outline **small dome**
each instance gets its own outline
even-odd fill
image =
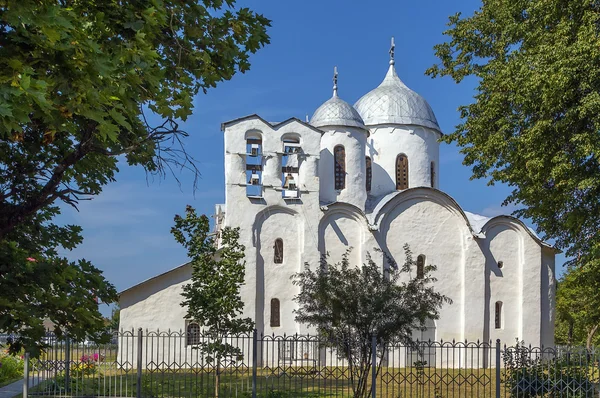
[[[415,125],[427,127],[442,133],[432,109],[423,97],[410,89],[401,81],[396,73],[393,63],[389,69],[383,81],[378,87],[366,94],[358,100],[354,106],[363,119],[366,125],[389,124],[394,124]]]
[[[357,111],[349,104],[334,94],[334,96],[321,105],[315,112],[310,120],[310,124],[315,127],[332,126],[341,126],[356,127],[366,129],[363,120]]]

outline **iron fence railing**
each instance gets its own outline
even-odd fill
[[[575,347],[556,347],[538,348],[521,345],[504,346],[499,342],[445,342],[379,343],[373,338],[368,355],[379,366],[369,368],[362,390],[357,392],[358,378],[357,368],[333,348],[331,342],[316,336],[282,336],[251,334],[225,337],[225,342],[238,349],[237,355],[217,365],[197,347],[212,342],[201,334],[190,335],[183,332],[153,332],[140,330],[115,333],[111,343],[99,346],[48,337],[49,348],[39,357],[26,361],[24,394],[30,396],[85,397],[260,397],[269,398],[292,397],[362,397],[381,398],[414,397],[423,398],[464,397],[600,397],[599,352]]]

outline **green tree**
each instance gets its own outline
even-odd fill
[[[451,303],[450,299],[434,290],[431,284],[437,280],[430,274],[437,268],[433,265],[425,266],[423,278],[411,278],[404,282],[400,282],[402,275],[410,273],[416,264],[408,245],[404,245],[406,261],[400,269],[389,256],[383,255],[387,260],[386,272],[369,257],[366,264],[359,267],[350,264],[347,252],[339,263],[329,264],[326,257],[322,258],[320,266],[313,270],[307,266],[304,271],[293,276],[293,283],[300,287],[300,293],[294,298],[300,307],[295,311],[296,321],[316,328],[319,335],[328,346],[336,349],[339,356],[347,360],[349,368],[349,376],[355,398],[362,398],[370,395],[367,386],[373,365],[379,375],[386,352],[386,343],[398,342],[408,346],[412,344],[412,334],[415,329],[424,329],[427,320],[439,319],[439,311],[444,303]],[[372,364],[372,336],[376,337],[378,363]]]
[[[571,267],[563,276],[558,284],[556,298],[557,322],[555,332],[556,343],[574,345],[584,344],[590,350],[598,339],[600,324],[600,274],[587,267]]]
[[[250,318],[241,318],[244,304],[239,293],[240,288],[244,283],[245,271],[244,246],[239,243],[239,228],[225,227],[221,232],[218,248],[209,231],[209,219],[204,215],[198,216],[192,206],[186,206],[185,217],[175,215],[175,225],[171,231],[177,242],[185,247],[192,266],[191,283],[184,286],[182,295],[184,299],[181,305],[187,308],[186,320],[197,322],[203,329],[203,338],[197,347],[205,356],[206,361],[215,368],[215,397],[219,396],[220,369],[225,365],[241,358],[243,354],[240,348],[229,343],[226,337],[233,334],[251,333],[255,325]]]
[[[60,204],[76,206],[79,200],[91,198],[101,192],[103,186],[115,179],[118,158],[132,165],[140,165],[149,173],[162,176],[176,165],[199,172],[182,144],[185,133],[179,129],[177,121],[186,119],[192,112],[194,95],[249,69],[249,56],[268,42],[267,29],[270,20],[248,9],[236,7],[234,0],[214,0],[192,1],[154,0],[137,2],[105,1],[63,1],[3,0],[0,6],[0,331],[20,334],[12,348],[17,351],[23,344],[33,353],[41,347],[40,342],[44,332],[41,320],[48,318],[56,325],[55,331],[60,337],[66,333],[81,340],[89,332],[102,330],[102,318],[94,298],[110,303],[116,299],[115,290],[103,277],[100,271],[87,261],[68,261],[57,253],[75,248],[82,240],[80,226],[56,225],[53,221],[60,212]],[[149,125],[147,114],[160,123]]]
[[[430,76],[449,76],[457,82],[473,76],[477,85],[474,103],[459,108],[462,120],[454,132],[442,138],[447,142],[456,142],[465,156],[464,163],[472,167],[473,178],[487,178],[490,184],[501,182],[513,187],[505,202],[524,206],[515,215],[530,218],[547,238],[554,238],[558,248],[568,248],[567,254],[600,271],[600,200],[600,68],[600,4],[595,0],[486,0],[478,11],[468,18],[457,14],[450,17],[447,42],[435,46],[435,52],[441,62],[426,71]]]
[[[118,303],[112,308],[111,312],[111,316],[109,320],[109,327],[112,332],[117,331],[119,330],[120,320],[120,306]]]

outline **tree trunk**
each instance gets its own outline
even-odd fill
[[[574,325],[574,324],[575,323],[571,322],[569,323],[568,334],[568,345],[572,346],[573,344]]]
[[[215,398],[219,398],[219,394],[220,376],[220,360],[217,360],[215,371]]]
[[[593,326],[591,330],[590,329],[587,335],[586,348],[590,351],[593,339],[593,338],[596,332],[600,326],[600,324],[595,324],[597,325]]]

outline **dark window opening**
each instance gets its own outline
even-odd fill
[[[430,167],[431,185],[432,189],[435,185],[435,164],[432,160]]]
[[[371,191],[372,171],[371,157],[366,157],[366,191],[369,192]]]
[[[423,255],[419,255],[417,258],[417,278],[419,279],[423,279],[424,277],[425,269],[424,271],[425,265],[425,256]]]
[[[495,328],[497,329],[501,329],[502,327],[502,302],[499,301],[495,303]]]
[[[337,190],[341,190],[345,188],[345,176],[346,172],[345,167],[345,147],[339,145],[334,148],[334,166],[335,188]]]
[[[275,240],[274,249],[274,262],[275,264],[279,264],[283,263],[283,242],[281,238],[279,238]]]
[[[200,343],[200,328],[197,322],[190,322],[187,327],[187,334],[186,339],[187,345],[196,345]]]
[[[270,319],[270,326],[273,327],[279,327],[280,325],[280,303],[279,299],[275,298],[273,298],[272,300],[271,298]]]
[[[398,155],[396,162],[396,190],[402,190],[407,189],[409,185],[408,180],[408,160],[405,155],[401,154],[402,155]]]

